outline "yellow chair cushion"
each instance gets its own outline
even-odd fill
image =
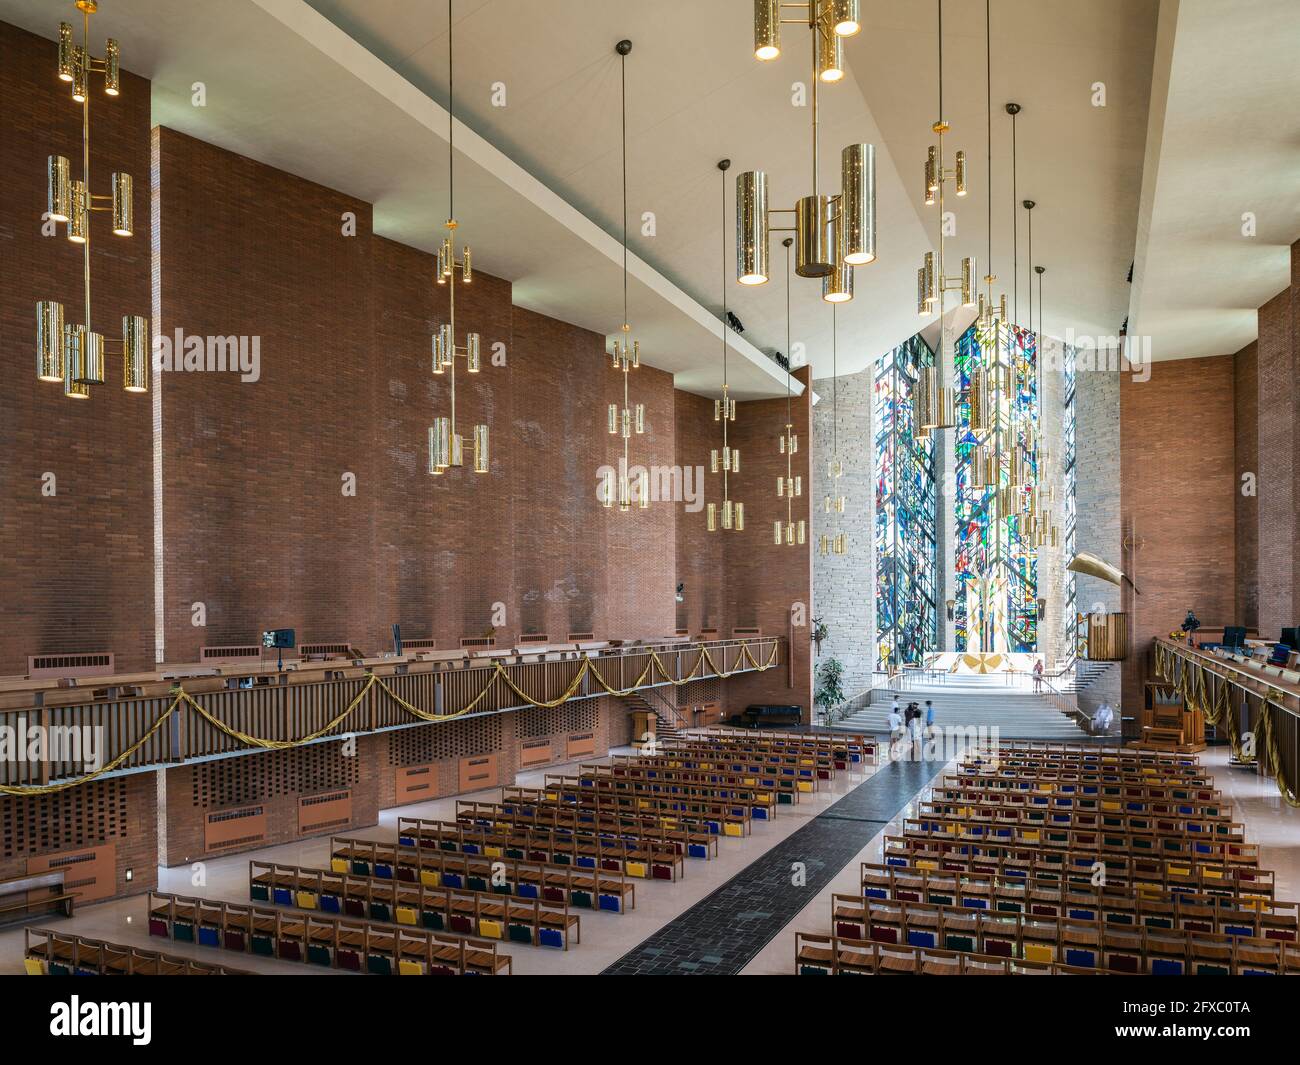
[[[399,975],[423,975],[423,967],[416,962],[403,959],[398,961],[398,969]]]
[[[485,856],[496,858],[499,858],[503,856],[503,848],[496,846],[484,846],[484,852]]]
[[[928,870],[938,870],[938,864],[935,860],[922,859],[916,861],[915,864],[917,868]]]
[[[414,908],[402,906],[397,906],[395,913],[397,923],[403,925],[409,925],[413,926],[417,924],[417,912]]]
[[[502,929],[502,925],[499,921],[484,919],[480,919],[479,924],[479,934],[485,937],[497,939],[501,939],[503,934]]]
[[[1054,952],[1052,948],[1046,945],[1034,944],[1026,944],[1024,947],[1024,954],[1025,960],[1036,962],[1044,962],[1051,963],[1054,959]]]
[[[805,793],[809,793],[812,792],[813,788],[812,782],[807,780],[800,780],[796,782],[798,791]]]
[[[628,876],[642,878],[646,877],[648,872],[647,866],[644,862],[626,861],[626,872]]]
[[[436,887],[440,885],[440,873],[433,870],[421,869],[420,874],[421,883],[426,886],[432,887]]]
[[[296,905],[300,908],[309,909],[313,909],[317,908],[317,904],[316,897],[313,893],[305,891],[298,891],[296,894]]]
[[[31,958],[24,958],[24,967],[26,975],[45,975],[45,970],[42,963],[39,959]]]
[[[331,871],[338,874],[347,874],[349,871],[349,865],[347,861],[342,858],[335,857],[331,859]]]
[[[742,825],[735,823],[725,823],[723,827],[725,836],[739,837],[743,835],[743,829]]]
[[[753,786],[757,784],[757,778],[753,777],[746,777],[742,779],[745,786]]]

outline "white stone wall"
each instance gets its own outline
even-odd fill
[[[834,383],[830,378],[813,381],[813,390],[821,399],[813,409],[811,528],[814,555],[813,576],[813,617],[821,617],[830,630],[829,640],[823,642],[820,658],[835,657],[845,664],[844,691],[850,696],[870,687],[876,652],[876,640],[874,523],[875,519],[874,430],[872,419],[874,366],[859,373],[838,377],[838,452],[845,471],[834,489],[828,476],[828,462],[832,456],[832,426]],[[846,554],[822,556],[819,547],[822,534],[832,537],[841,531],[848,537]],[[824,498],[835,491],[846,497],[845,514],[825,514]]]
[[[1076,379],[1076,550],[1087,552],[1123,570],[1124,564],[1120,510],[1120,377],[1118,371],[1090,369],[1085,366],[1079,367]],[[1121,610],[1121,588],[1096,578],[1078,575],[1076,579],[1076,602],[1081,612]],[[1105,678],[1080,695],[1079,707],[1090,713],[1105,697],[1118,712],[1121,692],[1121,670],[1112,667]],[[1139,708],[1123,708],[1130,715],[1136,714]]]

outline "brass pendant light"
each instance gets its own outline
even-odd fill
[[[456,424],[456,394],[457,358],[464,358],[468,374],[477,374],[481,368],[481,339],[479,333],[467,333],[464,346],[456,343],[455,307],[457,285],[469,285],[472,281],[471,247],[465,244],[460,261],[456,259],[453,241],[458,225],[454,210],[454,60],[452,20],[452,0],[447,0],[449,86],[448,107],[448,149],[449,201],[448,218],[444,225],[447,233],[439,247],[436,264],[436,284],[449,286],[448,320],[432,338],[432,374],[449,376],[450,407],[448,416],[435,417],[429,431],[428,474],[441,477],[448,469],[464,467],[464,444]],[[475,473],[489,473],[489,427],[485,424],[475,424],[472,429],[473,469]]]
[[[945,166],[943,137],[951,129],[943,116],[943,2],[938,0],[938,116],[931,127],[937,138],[937,144],[930,146],[924,168],[924,203],[938,208],[938,254],[926,252],[918,274],[917,311],[922,318],[938,313],[940,324],[940,341],[934,365],[919,371],[924,383],[918,390],[916,417],[919,427],[929,430],[951,428],[957,424],[955,399],[952,387],[945,383],[944,367],[950,347],[947,336],[946,301],[948,291],[959,291],[961,306],[974,307],[977,299],[976,261],[972,255],[962,259],[960,275],[946,274],[945,191],[950,182],[954,185],[957,198],[969,194],[965,151],[956,151],[953,168]]]
[[[788,237],[782,242],[785,249],[786,301],[786,315],[787,335],[786,352],[787,400],[786,423],[777,444],[779,452],[787,457],[786,475],[777,477],[777,496],[786,500],[787,512],[784,524],[780,518],[774,521],[774,544],[792,546],[805,545],[807,536],[806,519],[800,519],[796,522],[793,516],[794,499],[802,498],[802,477],[793,474],[793,457],[798,451],[798,437],[794,430],[792,415],[792,402],[790,381],[791,323],[790,306],[790,247],[794,239]]]
[[[730,475],[739,472],[740,454],[738,449],[730,447],[728,440],[728,423],[736,421],[736,402],[729,394],[728,371],[727,307],[726,303],[727,285],[726,227],[727,211],[725,174],[730,165],[730,159],[723,159],[716,164],[722,177],[721,189],[722,193],[722,311],[721,320],[723,380],[721,397],[714,402],[714,421],[722,424],[722,447],[711,451],[710,472],[722,474],[722,501],[720,509],[716,503],[706,503],[706,528],[710,533],[721,529],[744,531],[744,507],[742,502],[732,501],[729,492]]]
[[[997,327],[1007,322],[1007,300],[1005,290],[1000,294],[998,300],[994,300],[993,285],[997,278],[993,271],[992,246],[992,206],[993,186],[991,124],[991,0],[986,0],[986,124],[987,146],[987,211],[988,231],[987,262],[988,272],[984,277],[986,291],[979,295],[977,325],[983,332],[992,334],[995,342]]]
[[[841,192],[832,196],[819,193],[818,94],[820,84],[833,84],[844,77],[843,39],[860,32],[859,0],[809,0],[803,3],[783,3],[779,0],[754,0],[754,55],[761,62],[775,61],[781,54],[780,29],[783,24],[806,25],[810,32],[813,76],[811,106],[812,127],[811,192],[786,209],[768,207],[767,174],[763,171],[746,171],[737,177],[736,280],[743,285],[758,285],[769,281],[769,240],[772,230],[795,233],[795,273],[802,277],[822,279],[823,300],[834,303],[853,299],[853,268],[876,260],[874,146],[866,143],[848,144],[841,153]],[[772,214],[791,216],[785,226],[773,227],[769,219]],[[788,10],[794,17],[781,17]]]
[[[90,53],[89,32],[90,16],[98,11],[98,0],[75,0],[75,6],[82,12],[83,30],[82,44],[75,44],[72,24],[60,22],[57,58],[58,79],[72,84],[72,100],[82,107],[82,177],[74,180],[68,158],[56,155],[47,158],[47,218],[56,224],[66,223],[68,240],[82,246],[83,265],[84,323],[67,323],[63,304],[49,299],[37,302],[37,380],[61,383],[67,398],[89,399],[92,385],[105,384],[105,354],[121,354],[125,392],[148,392],[150,371],[149,319],[131,314],[121,318],[121,337],[107,337],[93,330],[91,314],[91,214],[98,212],[110,212],[112,233],[124,237],[133,236],[133,179],[125,172],[112,173],[111,194],[93,194],[90,167],[90,73],[103,73],[105,94],[114,98],[121,93],[119,42],[108,37],[104,59],[97,59]]]
[[[616,51],[620,58],[621,104],[623,297],[623,321],[620,338],[616,338],[610,350],[612,368],[622,373],[623,389],[623,404],[611,403],[608,409],[608,430],[611,435],[621,435],[623,452],[616,481],[612,470],[606,476],[602,494],[602,506],[612,508],[616,498],[620,512],[629,512],[632,508],[634,494],[638,509],[649,509],[649,475],[644,468],[638,472],[634,493],[629,471],[629,444],[632,434],[641,435],[645,430],[645,409],[643,403],[631,404],[629,397],[629,380],[631,371],[639,368],[639,341],[632,339],[628,313],[627,228],[627,120],[626,97],[626,58],[632,47],[632,41],[625,39],[616,44]]]

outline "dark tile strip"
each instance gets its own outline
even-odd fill
[[[725,883],[606,968],[602,975],[733,975],[741,971],[854,857],[947,763],[901,761],[888,764],[811,821],[751,863]],[[804,864],[803,886],[793,885],[795,863]]]

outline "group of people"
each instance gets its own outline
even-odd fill
[[[926,699],[923,710],[915,700],[908,703],[905,709],[901,708],[899,700],[895,695],[889,716],[889,721],[891,736],[891,750],[905,740],[918,749],[924,737],[930,734],[935,726],[933,701]]]

